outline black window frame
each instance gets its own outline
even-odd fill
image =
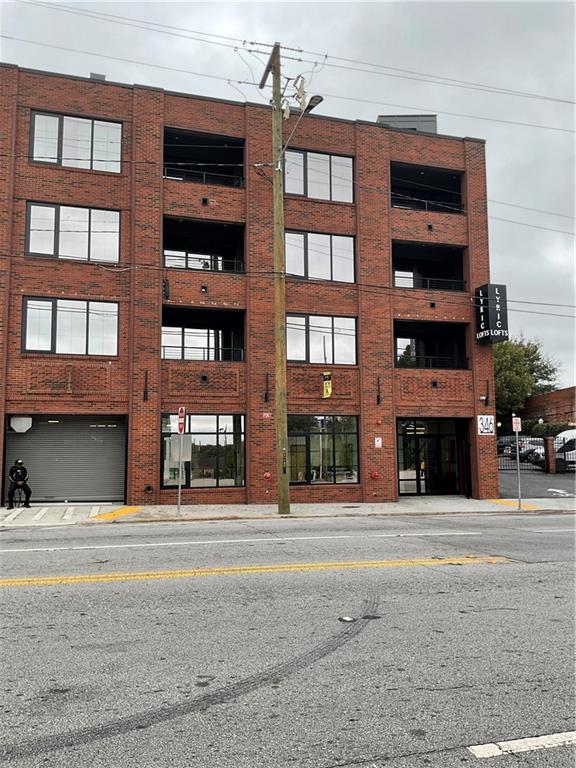
[[[75,115],[39,110],[32,110],[30,121],[29,152],[29,162],[40,164],[44,166],[58,167],[76,170],[81,170],[99,173],[109,173],[118,175],[122,174],[123,168],[122,154],[123,146],[124,123],[120,120],[112,120],[105,118],[82,115]],[[91,122],[90,151],[90,168],[79,168],[75,166],[66,165],[63,161],[63,145],[64,123],[65,118],[88,120]],[[94,161],[94,122],[107,123],[120,126],[120,167],[118,171],[106,170],[93,167]],[[36,119],[39,115],[58,118],[57,156],[54,162],[35,158],[34,151],[36,124]]]
[[[304,249],[303,255],[304,261],[304,274],[286,272],[286,276],[310,280],[320,280],[326,282],[333,282],[351,285],[356,283],[356,237],[353,235],[345,235],[330,233],[293,230],[285,230],[284,237],[284,247],[286,253],[286,235],[303,235]],[[315,235],[326,236],[330,238],[330,278],[309,277],[309,246],[308,239],[310,235]],[[351,281],[334,279],[334,250],[333,237],[344,237],[349,238],[352,242],[352,270],[353,276]]]
[[[184,435],[194,434],[199,435],[214,435],[216,439],[216,445],[218,449],[216,453],[216,484],[212,486],[186,486],[182,483],[182,489],[189,491],[211,491],[221,489],[246,488],[246,418],[246,413],[224,413],[220,414],[210,413],[186,413],[184,425]],[[243,464],[242,485],[220,485],[220,436],[224,434],[219,430],[219,420],[223,417],[242,417],[242,427],[239,434],[243,442]],[[161,443],[160,488],[164,490],[174,490],[177,486],[164,484],[164,464],[163,441],[165,436],[179,434],[174,432],[163,429],[164,417],[177,416],[177,412],[162,411],[160,432],[161,436]],[[216,432],[209,432],[191,431],[191,419],[198,416],[211,416],[216,418]]]
[[[356,200],[355,189],[355,160],[354,156],[348,155],[343,155],[312,150],[304,150],[291,148],[286,150],[284,157],[284,180],[286,177],[286,161],[289,154],[299,154],[303,156],[303,193],[291,192],[287,192],[284,184],[284,194],[302,198],[306,198],[323,202],[328,202],[349,205],[354,205]],[[328,199],[324,198],[311,197],[309,194],[308,175],[308,156],[309,154],[326,156],[329,160],[329,176],[328,181],[330,193]],[[332,158],[342,158],[351,160],[352,164],[351,195],[351,201],[334,200],[333,198]]]
[[[345,485],[358,485],[361,481],[359,427],[359,416],[355,414],[312,414],[313,418],[330,418],[331,429],[324,432],[312,430],[290,429],[290,417],[310,416],[310,414],[288,414],[287,418],[288,430],[288,444],[291,437],[304,437],[306,449],[306,477],[302,480],[290,480],[290,486],[317,486],[322,487],[328,485],[340,486]],[[332,473],[333,477],[332,482],[314,483],[311,473],[311,457],[310,444],[312,435],[328,434],[331,438],[332,450],[332,456],[336,458],[336,435],[356,435],[356,480],[341,482],[336,482],[337,464],[333,465]],[[343,418],[354,419],[356,424],[356,432],[335,430],[337,417]]]
[[[305,359],[289,358],[287,349],[287,362],[296,363],[318,365],[341,365],[358,366],[358,320],[356,316],[346,316],[320,315],[290,312],[286,314],[286,327],[288,326],[289,318],[298,317],[305,319]],[[332,321],[331,333],[332,349],[332,362],[335,358],[335,339],[334,324],[336,320],[345,319],[350,319],[354,320],[354,363],[346,363],[330,362],[326,363],[314,361],[310,362],[310,318],[316,317],[329,317]]]
[[[25,251],[26,256],[41,257],[84,263],[109,264],[120,264],[122,212],[118,209],[104,208],[96,208],[85,206],[30,201],[26,202]],[[88,211],[88,238],[86,258],[82,257],[61,255],[59,249],[61,231],[60,226],[60,213],[62,208],[79,208]],[[91,237],[92,211],[118,213],[118,238],[117,259],[113,261],[96,259],[91,259]],[[41,207],[54,209],[54,222],[53,253],[49,254],[30,250],[31,218],[31,207]]]
[[[106,358],[119,358],[120,322],[120,306],[118,301],[102,301],[64,297],[30,296],[23,296],[22,301],[22,319],[21,350],[22,354],[31,354],[63,356],[72,356]],[[74,301],[83,302],[86,306],[86,323],[85,352],[56,352],[57,338],[57,317],[59,301]],[[89,314],[90,304],[112,304],[116,306],[116,353],[97,354],[89,352]],[[28,318],[28,302],[51,302],[51,327],[50,331],[51,343],[49,350],[28,349],[26,345]]]

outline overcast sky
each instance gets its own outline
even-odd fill
[[[301,57],[321,63],[325,56],[339,56],[380,65],[379,73],[357,72],[289,60],[283,62],[283,74],[294,77],[307,72],[311,92],[325,96],[319,114],[374,121],[378,114],[437,113],[439,133],[486,139],[492,281],[508,284],[511,331],[542,342],[545,353],[561,365],[560,386],[574,385],[574,237],[564,233],[574,233],[574,169],[575,32],[573,4],[549,2],[404,2],[228,3],[92,3],[56,4],[10,1],[1,5],[1,35],[84,51],[79,53],[0,38],[1,60],[22,66],[82,76],[104,72],[109,80],[150,85],[196,94],[257,102],[262,98],[256,86],[227,84],[226,80],[259,80],[267,56],[243,51],[243,45],[214,37],[211,43],[193,31],[264,43],[280,42],[284,46],[316,52]],[[438,84],[439,76],[546,97],[536,98]],[[68,13],[63,8],[128,17],[135,22],[124,24]],[[176,26],[182,36],[132,26],[141,22]],[[130,59],[135,63],[114,60],[101,55]],[[417,82],[423,76],[437,82]],[[218,75],[223,81],[201,75]]]

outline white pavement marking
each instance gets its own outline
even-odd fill
[[[34,515],[33,520],[33,521],[37,521],[42,519],[48,511],[50,509],[47,507],[43,508],[42,508]]]
[[[6,516],[2,522],[4,523],[13,521],[15,519],[23,512],[23,508],[17,508]]]
[[[65,520],[71,520],[74,512],[75,511],[75,507],[67,507],[65,511],[62,519]]]
[[[557,489],[549,488],[548,491],[551,492],[559,494],[563,496],[571,496],[573,495],[569,492],[561,489]]]
[[[468,750],[478,758],[485,758],[498,756],[504,754],[517,753],[569,745],[576,744],[576,731],[541,736],[486,744],[467,747]]]
[[[333,539],[372,538],[432,537],[439,536],[484,536],[482,532],[449,532],[439,533],[424,532],[420,533],[369,534],[321,536],[246,538],[242,539],[220,540],[192,541],[158,542],[131,544],[90,545],[71,547],[1,549],[0,553],[19,552],[43,552],[66,551],[109,549],[145,548],[179,546],[198,546],[220,544],[265,543],[273,543],[283,541],[310,541]]]
[[[100,507],[98,506],[93,506],[91,509],[89,516],[91,518],[99,514],[100,510]]]
[[[557,529],[553,528],[545,529],[527,529],[526,528],[527,532],[538,533],[552,533],[567,532],[571,532],[576,533],[576,528],[572,527],[573,528],[563,528]]]

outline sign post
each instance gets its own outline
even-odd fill
[[[515,433],[516,441],[516,452],[517,474],[518,498],[518,509],[521,510],[521,488],[520,471],[519,448],[519,433],[521,430],[521,419],[513,414],[512,417],[512,428]]]
[[[181,498],[182,472],[183,441],[183,439],[185,428],[185,422],[186,412],[185,407],[181,406],[178,410],[178,432],[180,436],[179,441],[178,479],[177,513],[180,514]]]

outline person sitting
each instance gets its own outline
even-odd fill
[[[26,467],[21,459],[16,459],[13,465],[9,471],[9,476],[10,486],[8,492],[8,505],[7,509],[13,509],[14,503],[14,495],[17,488],[21,488],[25,496],[24,508],[30,508],[31,490],[27,482],[29,476]]]

